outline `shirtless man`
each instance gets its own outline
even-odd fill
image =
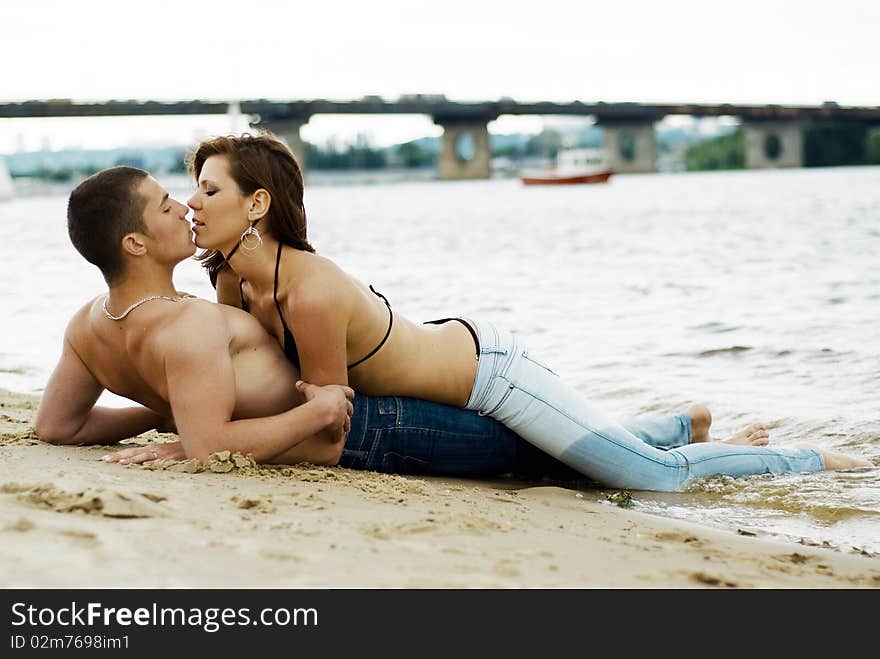
[[[61,358],[47,385],[35,419],[35,431],[40,438],[51,443],[110,443],[154,428],[169,429],[173,420],[185,454],[205,462],[212,452],[226,449],[252,454],[257,461],[336,463],[349,427],[354,391],[344,386],[318,387],[297,381],[298,376],[257,321],[246,312],[179,294],[171,283],[174,266],[194,253],[186,206],[170,198],[157,181],[140,170],[120,167],[105,171],[87,180],[70,195],[68,225],[72,242],[85,258],[100,268],[109,286],[109,294],[91,300],[74,315],[66,330]],[[141,408],[113,409],[94,406],[103,388],[142,404]]]

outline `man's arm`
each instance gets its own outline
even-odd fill
[[[49,380],[39,405],[34,423],[34,429],[40,440],[54,444],[102,444],[115,442],[168,424],[164,417],[144,407],[116,408],[95,407],[95,403],[103,390],[70,343],[69,336],[65,334],[61,357]]]
[[[349,387],[319,388],[320,393],[304,404],[277,415],[254,419],[232,420],[235,404],[235,378],[229,351],[229,334],[219,309],[207,304],[192,304],[155,338],[155,350],[164,360],[168,397],[181,441],[188,457],[194,457],[205,463],[212,452],[227,450],[249,453],[259,462],[267,462],[327,428],[340,442],[350,426],[351,403],[354,393]]]
[[[307,462],[318,465],[334,466],[339,462],[344,446],[344,437],[328,438],[318,435],[306,439],[289,449],[269,458],[265,463],[289,465]],[[135,446],[104,456],[105,461],[124,465],[129,464],[151,464],[158,461],[169,460],[185,460],[187,456],[182,444],[178,442],[151,444],[144,446]],[[300,381],[296,386],[309,399],[321,393],[322,388]]]

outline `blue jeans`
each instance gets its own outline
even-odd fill
[[[744,446],[713,442],[690,444],[690,423],[685,414],[628,428],[610,418],[590,400],[564,383],[554,371],[531,355],[519,337],[484,322],[474,322],[480,341],[479,363],[473,389],[466,408],[496,419],[528,441],[570,467],[605,486],[658,491],[680,491],[690,479],[722,474],[737,477],[763,473],[810,472],[824,470],[824,462],[820,454],[812,449]]]
[[[407,397],[372,397],[358,394],[355,398],[351,429],[348,435],[339,465],[348,468],[414,475],[434,475],[458,477],[511,475],[528,480],[548,480],[582,485],[589,479],[523,439],[496,420],[469,410]],[[627,429],[648,443],[662,449],[674,448],[690,443],[690,419],[686,413],[664,418],[642,417],[623,422]]]

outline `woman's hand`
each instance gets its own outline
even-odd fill
[[[355,394],[354,390],[347,386],[335,385],[318,386],[298,380],[296,387],[304,396],[307,403],[315,402],[325,411],[330,420],[322,433],[332,443],[343,442],[351,427],[351,417],[353,413],[353,406],[352,401]]]
[[[187,459],[181,441],[168,443],[153,443],[143,446],[131,447],[103,457],[104,461],[123,465],[132,464],[138,464],[149,465],[159,461],[179,461]]]

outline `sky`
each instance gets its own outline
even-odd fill
[[[495,100],[508,96],[518,100],[818,104],[831,99],[842,105],[880,106],[880,49],[877,45],[880,1],[838,0],[832,3],[810,0],[664,1],[520,0],[398,0],[283,2],[279,0],[145,0],[135,3],[101,0],[4,0],[0,5],[0,102],[65,98],[77,100],[301,99],[324,98],[348,100],[374,94],[392,100],[403,94],[441,94],[458,101]],[[43,148],[105,148],[135,144],[190,143],[207,135],[247,130],[246,120],[223,117],[0,120],[0,153]],[[304,138],[321,144],[335,135],[344,143],[361,133],[380,146],[441,132],[427,117],[316,117],[301,130]],[[534,132],[542,127],[542,118],[501,118],[489,127],[492,132]]]

